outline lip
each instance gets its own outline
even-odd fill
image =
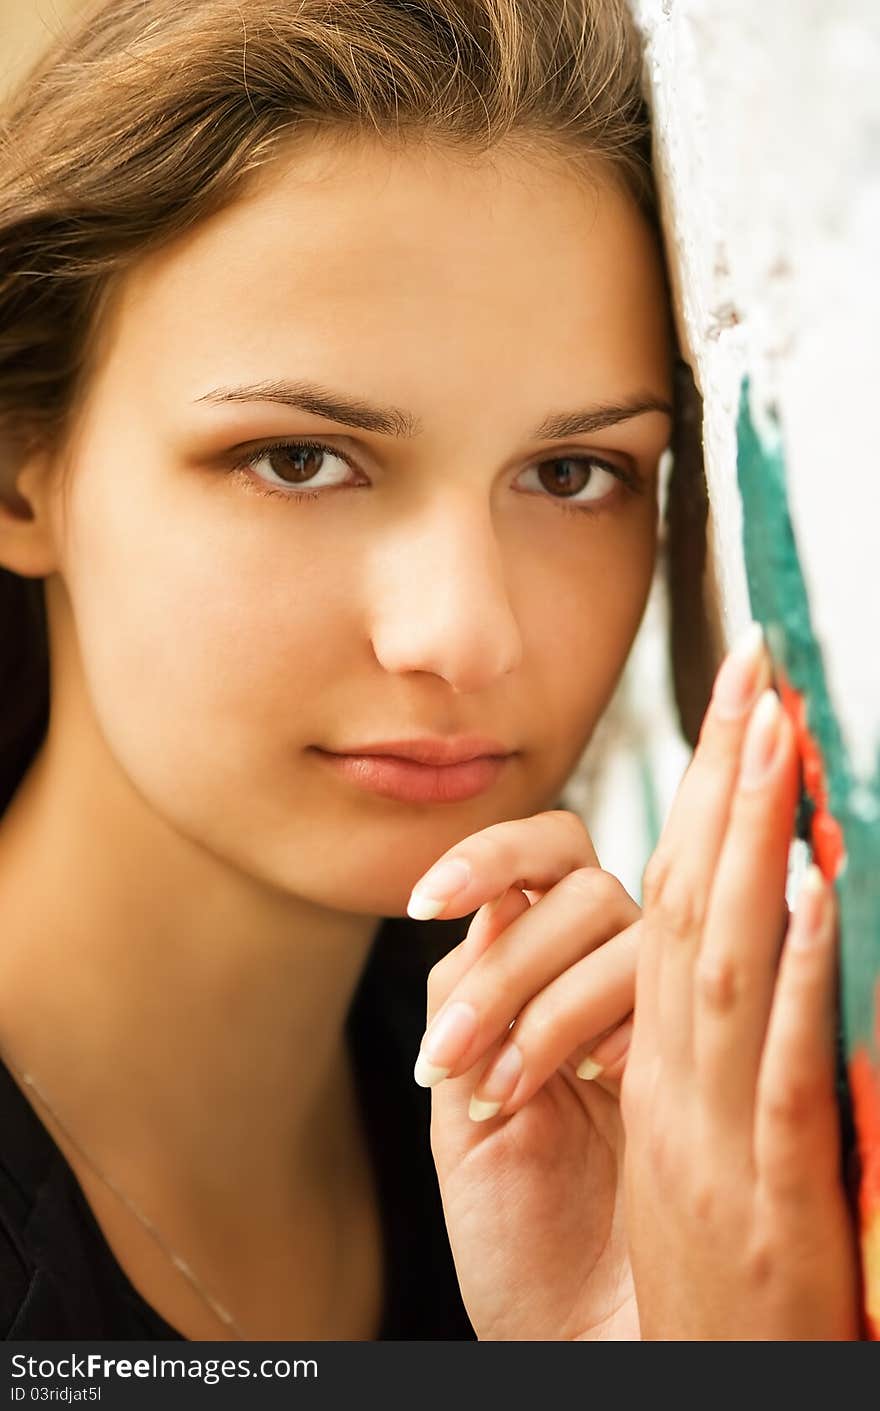
[[[332,752],[340,755],[362,757],[380,755],[407,759],[424,765],[443,766],[455,765],[485,756],[508,756],[511,752],[500,742],[489,737],[474,735],[439,736],[383,741],[370,744],[358,744],[346,749]]]
[[[473,736],[468,744],[461,738],[449,740],[383,742],[382,746],[359,747],[359,752],[343,753],[317,749],[316,753],[337,772],[357,787],[387,798],[414,803],[456,803],[475,797],[490,787],[497,779],[514,752],[504,751],[496,741],[476,741]],[[444,755],[450,762],[438,763],[422,758],[429,753]],[[484,751],[489,744],[495,753],[474,753],[481,746]],[[411,752],[406,755],[401,753],[405,748]],[[392,744],[396,753],[389,752]]]

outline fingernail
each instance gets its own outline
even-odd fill
[[[748,725],[744,742],[740,778],[740,786],[747,789],[756,788],[764,782],[774,758],[779,738],[782,714],[779,698],[772,688],[767,688],[760,697]]]
[[[454,895],[461,891],[471,879],[471,868],[469,863],[462,859],[447,859],[432,869],[419,880],[413,889],[406,908],[408,914],[412,919],[429,920],[437,916]]]
[[[472,1040],[477,1028],[478,1016],[473,1006],[465,1002],[458,1001],[440,1011],[424,1034],[414,1069],[415,1082],[424,1087],[431,1087],[446,1077]]]
[[[787,942],[795,949],[810,949],[824,938],[829,896],[823,875],[816,864],[811,864],[806,873],[798,896]]]
[[[523,1067],[522,1053],[517,1044],[511,1042],[504,1047],[480,1081],[470,1100],[469,1115],[473,1121],[482,1121],[494,1116],[513,1092]]]
[[[752,706],[756,696],[760,665],[764,651],[764,638],[762,625],[754,620],[736,641],[720,667],[713,692],[713,702],[716,714],[723,719],[738,719]]]
[[[599,1041],[589,1055],[585,1057],[575,1071],[578,1077],[589,1080],[597,1077],[618,1062],[628,1052],[633,1032],[633,1020],[629,1018],[621,1023],[604,1038]]]

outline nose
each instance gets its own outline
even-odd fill
[[[482,691],[518,666],[522,658],[522,637],[509,597],[502,557],[488,505],[468,502],[464,496],[445,495],[442,502],[406,518],[395,533],[383,538],[373,565],[377,584],[373,596],[372,645],[377,659],[387,672],[428,672],[443,678],[457,694]]]

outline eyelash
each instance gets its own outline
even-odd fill
[[[354,468],[354,464],[350,457],[335,447],[309,437],[273,442],[260,447],[231,467],[232,473],[246,484],[249,491],[261,496],[279,498],[286,502],[316,501],[326,493],[328,488],[316,490],[299,489],[288,493],[252,478],[246,473],[259,460],[275,451],[285,449],[291,450],[310,449],[332,455]],[[565,455],[544,458],[535,464],[542,464],[556,460],[586,461],[597,464],[617,478],[631,494],[644,494],[644,486],[636,473],[590,453],[581,455]],[[555,503],[565,514],[596,515],[605,511],[609,497],[597,502],[566,503],[566,499],[548,494],[535,496]]]

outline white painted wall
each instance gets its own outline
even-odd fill
[[[749,618],[741,545],[741,513],[736,486],[734,433],[740,378],[748,370],[753,387],[752,412],[760,428],[766,399],[778,405],[784,440],[793,522],[834,703],[856,771],[866,778],[873,772],[880,740],[880,652],[878,648],[878,531],[880,527],[880,447],[877,428],[880,309],[880,4],[865,0],[629,0],[645,40],[645,82],[654,117],[656,166],[678,290],[679,332],[704,397],[706,450],[722,618],[730,638]]]

